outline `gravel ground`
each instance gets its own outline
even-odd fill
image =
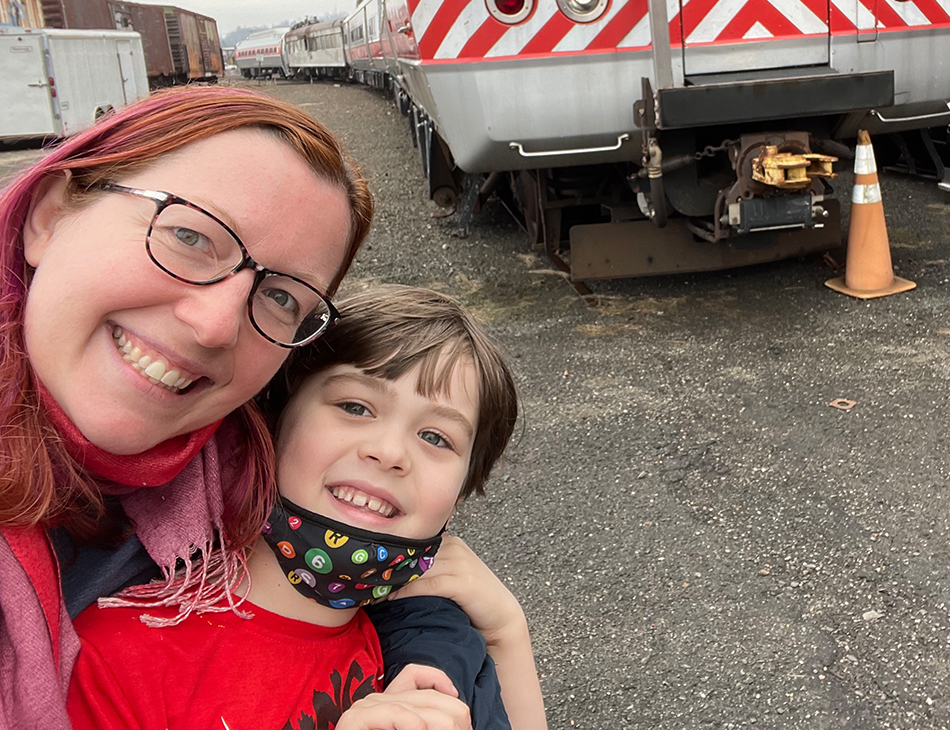
[[[521,601],[529,618],[551,729],[789,728],[794,729],[946,728],[950,723],[950,535],[946,413],[950,384],[950,206],[932,183],[886,174],[882,182],[896,270],[920,285],[914,292],[867,303],[843,297],[822,286],[832,273],[816,258],[724,272],[594,284],[601,306],[588,307],[546,261],[536,255],[496,202],[490,202],[465,241],[456,237],[454,220],[435,220],[405,121],[378,92],[351,85],[264,84],[260,89],[301,105],[342,135],[369,177],[379,205],[375,227],[350,279],[424,285],[455,294],[476,312],[510,355],[523,399],[523,432],[483,497],[464,504],[453,526],[499,574]],[[858,402],[849,412],[827,406],[836,397]]]
[[[434,220],[404,119],[378,93],[355,86],[285,84],[261,87],[304,107],[341,134],[371,180],[380,207],[373,231],[352,278],[429,286],[457,295],[476,311],[511,355],[524,404],[523,434],[484,497],[465,504],[453,526],[508,583],[528,614],[551,728],[943,728],[950,724],[950,562],[945,412],[950,392],[950,322],[947,317],[950,210],[934,184],[889,174],[883,181],[896,270],[920,283],[916,292],[867,303],[834,294],[822,284],[832,273],[816,258],[731,271],[593,285],[602,306],[589,308],[545,260],[538,257],[495,202],[477,219],[469,239],[456,238],[453,220]],[[827,406],[839,396],[858,402],[848,413]]]

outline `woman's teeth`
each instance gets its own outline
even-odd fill
[[[153,384],[164,388],[174,393],[178,393],[189,386],[194,381],[185,377],[178,369],[170,368],[166,361],[143,354],[141,348],[133,345],[120,327],[115,326],[112,334],[115,345],[122,355],[124,360],[129,363],[137,372]]]
[[[330,489],[332,495],[339,500],[360,508],[377,513],[384,517],[390,517],[397,511],[396,507],[384,500],[366,494],[351,487],[334,487]]]

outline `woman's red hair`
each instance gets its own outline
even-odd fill
[[[339,186],[348,196],[351,212],[350,234],[344,263],[328,293],[334,293],[369,229],[374,204],[366,184],[329,130],[298,108],[252,91],[216,87],[188,87],[160,92],[97,123],[94,127],[63,142],[40,162],[26,171],[0,195],[0,527],[64,524],[80,536],[95,536],[102,511],[100,493],[92,477],[77,469],[42,412],[24,344],[23,322],[29,275],[21,236],[33,198],[44,179],[70,170],[70,192],[80,195],[94,183],[132,173],[174,150],[224,132],[242,128],[263,128],[291,145],[321,178]],[[229,546],[238,548],[252,544],[265,520],[273,481],[273,450],[264,421],[255,405],[246,402],[232,416],[246,438],[239,450],[241,483],[226,495],[224,522]]]

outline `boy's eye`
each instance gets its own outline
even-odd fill
[[[364,416],[371,415],[370,410],[360,403],[351,402],[339,403],[339,407],[348,414],[354,416]]]
[[[440,448],[452,448],[452,446],[445,437],[438,433],[433,431],[425,431],[420,433],[420,438],[430,444]]]

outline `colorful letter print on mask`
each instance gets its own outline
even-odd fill
[[[303,595],[331,608],[345,609],[368,604],[380,599],[423,574],[429,568],[440,545],[444,529],[432,538],[425,540],[411,540],[358,529],[308,511],[285,499],[279,499],[264,529],[264,538],[274,552],[290,583]]]

